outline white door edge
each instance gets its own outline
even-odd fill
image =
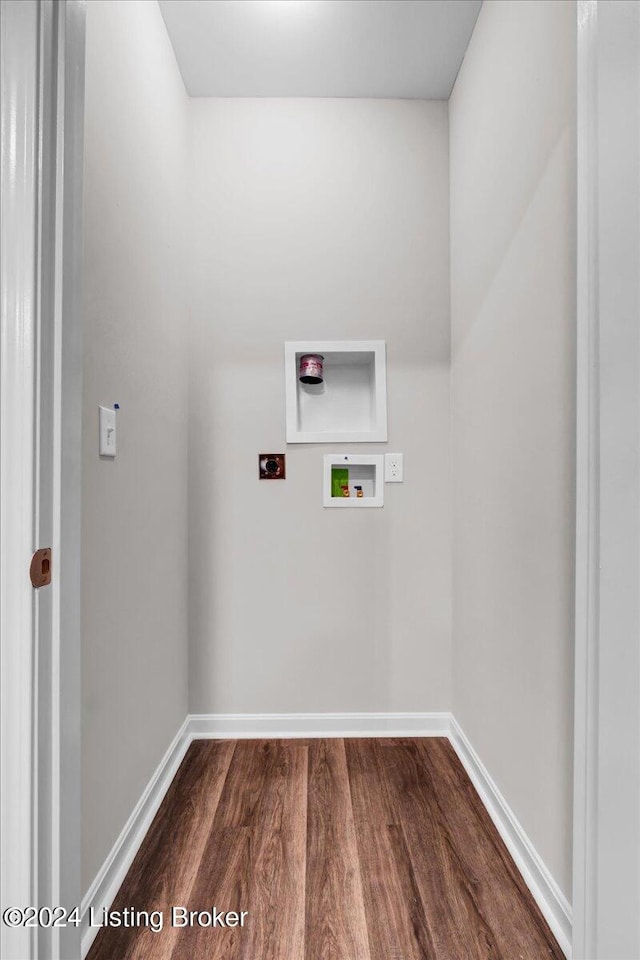
[[[82,195],[84,104],[84,0],[2,0],[0,12],[1,56],[2,175],[0,425],[0,770],[2,802],[0,826],[0,895],[3,907],[62,906],[71,909],[80,902],[80,501]],[[5,960],[70,960],[79,956],[79,930],[73,927],[53,931],[0,922],[0,956]],[[31,553],[40,546],[53,547],[52,584],[35,591],[28,576]]]
[[[27,907],[33,900],[35,879],[34,860],[34,629],[33,592],[29,577],[29,565],[33,544],[34,506],[34,424],[35,343],[38,264],[36,258],[38,130],[37,126],[39,9],[36,0],[7,0],[0,9],[2,157],[0,263],[1,314],[0,365],[0,794],[2,798],[0,829],[0,889],[2,909]],[[29,960],[35,954],[32,931],[21,926],[11,928],[5,922],[0,923],[0,956],[9,960]]]
[[[640,5],[628,0],[578,0],[577,151],[577,441],[574,780],[573,960],[635,960],[640,954],[640,618],[637,606],[640,595],[640,292]]]

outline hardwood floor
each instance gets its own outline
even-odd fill
[[[102,927],[89,953],[88,960],[437,960],[562,960],[563,955],[447,739],[369,739],[194,741],[110,910],[129,923],[131,911],[162,911],[154,917],[159,933],[146,926]],[[187,911],[202,912],[202,924],[214,908],[227,914],[228,925],[202,926],[171,925],[172,907],[185,908],[174,917],[180,923]]]

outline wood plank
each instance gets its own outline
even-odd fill
[[[371,960],[364,907],[362,887],[344,743],[341,739],[319,739],[309,747],[309,771],[307,837],[307,868],[305,934],[305,960]]]
[[[253,906],[252,922],[243,944],[242,960],[279,960],[284,956],[293,960],[304,960],[304,926],[306,869],[308,747],[289,746],[279,749],[280,756],[266,791],[254,825],[256,837],[251,868],[251,902]]]
[[[429,926],[422,903],[403,832],[399,824],[398,811],[392,807],[384,757],[380,753],[387,749],[374,739],[349,739],[345,744],[359,859],[361,868],[365,911],[369,937],[371,960],[429,960],[437,956],[434,935]]]
[[[280,747],[267,741],[239,743],[188,905],[189,910],[207,910],[214,906],[221,910],[248,911],[244,927],[208,929],[191,928],[182,930],[171,960],[278,960],[304,960],[304,921],[306,838],[307,747]]]
[[[98,933],[86,960],[166,960],[170,958],[177,933],[167,923],[168,911],[174,905],[187,902],[211,828],[235,747],[235,741],[195,741],[191,745],[164,799],[111,907],[111,911],[122,911],[126,907],[133,907],[137,910],[163,910],[165,927],[157,934],[147,928],[104,928]]]
[[[240,742],[247,745],[260,746],[268,743],[271,745],[283,748],[286,747],[292,747],[309,746],[314,743],[316,738],[297,737],[275,738],[243,738]]]
[[[462,870],[456,850],[416,753],[415,740],[380,749],[380,753],[391,795],[391,802],[398,815],[417,888],[429,927],[433,934],[434,955],[439,960],[511,960],[517,955],[510,951],[503,955],[498,949],[491,926],[487,923],[476,901],[473,879],[466,876]]]
[[[564,956],[455,752],[448,740],[418,740],[415,748],[421,760],[425,788],[434,796],[465,875],[473,878],[476,902],[493,930],[496,943],[503,953],[511,952],[523,960],[539,960],[546,957],[562,960]]]
[[[263,802],[263,794],[268,781],[276,769],[282,750],[272,740],[239,740],[236,746],[233,765],[231,769],[216,812],[215,829],[221,831],[229,827],[247,826],[254,827],[259,821],[257,815]]]

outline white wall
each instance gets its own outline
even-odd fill
[[[86,214],[86,300],[83,449],[83,651],[82,780],[83,890],[89,886],[187,712],[187,307],[183,249],[187,131],[186,97],[157,3],[146,0],[92,0],[87,6],[86,124],[85,194]],[[118,403],[118,456],[113,462],[98,459],[97,405]]]
[[[450,704],[449,239],[447,104],[440,101],[192,100],[192,268],[193,311],[190,385],[190,705],[193,712],[447,710]],[[360,511],[322,509],[322,456],[337,445],[285,446],[283,351],[284,340],[309,339],[387,339],[390,443],[365,445],[358,450],[405,452],[405,484],[386,487],[384,509]],[[287,480],[260,482],[257,477],[259,452],[287,452]]]
[[[571,897],[572,769],[572,690],[575,334],[574,147],[575,4],[558,0],[510,3],[485,0],[450,102],[452,326],[454,713],[566,896]]]

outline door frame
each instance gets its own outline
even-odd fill
[[[577,0],[577,357],[575,646],[573,960],[635,960],[640,954],[640,277],[640,4],[631,0]]]
[[[2,576],[0,586],[0,772],[3,800],[0,827],[1,898],[3,907],[62,906],[71,911],[80,901],[80,493],[82,370],[82,188],[84,111],[85,0],[2,0],[0,19],[2,51],[2,257],[0,261],[1,302],[0,427],[0,560]],[[0,922],[0,954],[10,960],[80,957],[80,927],[13,929]],[[52,584],[34,591],[29,578],[30,555],[41,546],[52,547]]]
[[[599,432],[598,427],[597,288],[596,283],[597,261],[596,107],[597,93],[597,0],[577,0],[577,131],[576,135],[577,181],[576,227],[577,241],[576,432],[576,537],[575,560],[574,739],[573,861],[572,922],[573,960],[595,955],[594,917],[595,895],[595,802],[597,790],[597,673],[598,515]]]
[[[34,661],[33,639],[34,621],[32,590],[28,577],[30,551],[33,541],[34,405],[35,353],[33,340],[36,323],[34,296],[37,288],[37,264],[34,239],[37,217],[37,161],[38,7],[32,2],[21,4],[3,2],[0,7],[0,41],[1,47],[0,110],[2,141],[0,268],[1,303],[0,362],[0,797],[0,896],[2,908],[32,904],[34,874],[33,801],[35,792],[32,750],[34,731],[32,678]],[[19,928],[12,930],[0,923],[0,957],[32,957],[34,948],[32,931]]]

